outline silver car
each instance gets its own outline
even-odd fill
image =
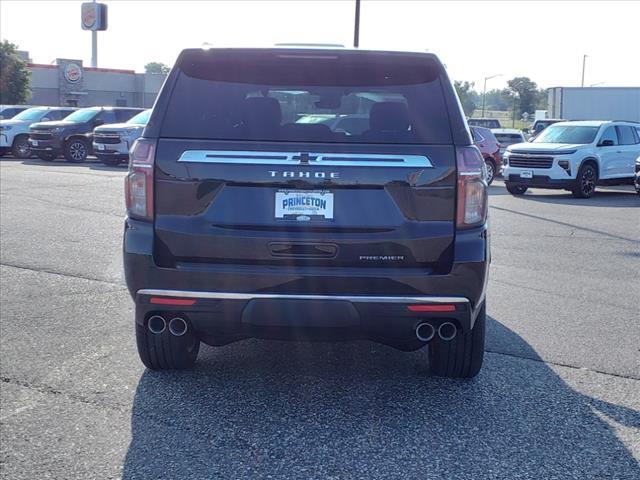
[[[93,152],[99,160],[106,165],[115,166],[129,159],[129,151],[135,140],[142,135],[144,129],[149,120],[151,109],[148,109],[139,113],[124,123],[102,125],[94,129],[93,136]]]

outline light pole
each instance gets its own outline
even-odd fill
[[[483,95],[482,106],[482,115],[481,115],[484,119],[485,113],[485,108],[486,92],[486,88],[487,80],[495,78],[502,75],[503,74],[497,74],[492,76],[486,77],[484,79]]]
[[[359,35],[360,13],[360,0],[356,0],[355,11],[355,15],[354,36],[354,48],[358,48],[359,46]]]
[[[585,72],[586,58],[589,56],[585,54],[583,55],[582,72],[582,76],[581,87],[584,87]]]

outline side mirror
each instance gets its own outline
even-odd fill
[[[599,145],[598,146],[606,147],[609,146],[614,146],[614,141],[610,139],[606,139],[602,141],[601,141]]]

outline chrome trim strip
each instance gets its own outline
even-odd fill
[[[142,289],[137,291],[137,295],[196,298],[204,299],[225,300],[279,299],[314,300],[330,300],[347,301],[355,303],[458,303],[470,304],[469,298],[461,297],[416,296],[364,296],[342,295],[317,295],[275,294],[220,292],[188,291],[172,290],[150,289]]]
[[[426,156],[420,155],[367,154],[331,153],[251,151],[243,151],[187,150],[179,157],[178,162],[225,164],[283,165],[336,166],[398,167],[410,167],[433,168],[433,164]],[[301,161],[302,154],[309,161]]]

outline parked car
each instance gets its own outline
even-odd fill
[[[95,127],[108,123],[117,123],[126,121],[143,110],[138,108],[112,107],[91,107],[77,110],[61,121],[43,122],[32,124],[29,130],[29,144],[32,151],[41,159],[51,161],[62,153],[68,162],[84,162],[92,152],[92,133]]]
[[[523,143],[527,141],[527,139],[522,131],[517,129],[512,129],[507,128],[503,129],[492,129],[491,131],[500,145],[500,154],[503,155],[509,145],[519,143]]]
[[[476,126],[491,129],[498,129],[502,128],[502,127],[498,119],[492,118],[468,118],[467,122],[469,126]]]
[[[45,121],[56,121],[64,118],[75,110],[73,107],[32,107],[21,112],[9,120],[0,120],[0,154],[4,154],[11,151],[13,156],[17,158],[28,158],[32,155],[28,141],[29,126],[34,123]]]
[[[27,109],[33,107],[30,105],[0,105],[0,120],[10,119],[19,113]]]
[[[640,152],[640,136],[633,122],[603,121],[558,122],[543,131],[533,142],[512,145],[505,151],[503,172],[508,192],[521,196],[529,187],[567,189],[577,198],[587,198],[592,196],[598,184],[618,184],[631,183],[634,176],[634,163]]]
[[[640,195],[640,157],[639,155],[635,162],[635,169],[634,184],[636,192]]]
[[[183,50],[162,87],[144,134],[133,144],[125,189],[127,210],[124,233],[124,262],[127,285],[135,304],[135,323],[138,351],[144,364],[151,369],[189,368],[195,362],[201,341],[216,346],[248,338],[369,339],[409,351],[428,346],[430,369],[436,374],[451,377],[473,377],[481,369],[485,332],[485,290],[490,259],[486,185],[483,159],[473,142],[444,66],[434,54],[310,48],[242,49]],[[368,129],[357,136],[333,131],[325,125],[286,123],[306,115],[346,113],[345,109],[369,115]],[[358,102],[363,93],[382,92],[405,101]]]
[[[549,126],[559,122],[563,122],[566,120],[560,119],[539,119],[534,121],[530,130],[530,136],[529,141],[533,141],[541,132]]]
[[[98,160],[107,165],[115,166],[129,159],[129,151],[135,140],[141,136],[151,114],[151,110],[146,110],[139,113],[124,123],[120,123],[104,125],[95,128],[93,134],[93,150]]]
[[[500,175],[502,165],[502,161],[500,151],[500,144],[490,129],[486,128],[472,126],[470,128],[474,143],[480,150],[486,165],[487,184],[491,185],[496,175]]]

